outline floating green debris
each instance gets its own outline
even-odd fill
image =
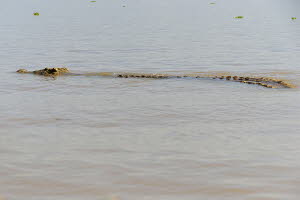
[[[97,2],[95,1],[89,1],[92,2]]]
[[[245,17],[243,16],[237,16],[234,18],[239,19],[241,19]]]
[[[33,13],[34,16],[38,16],[41,15],[37,12]]]
[[[298,18],[294,17],[291,17],[292,20],[296,20]]]
[[[209,3],[212,5],[217,4],[214,2]]]

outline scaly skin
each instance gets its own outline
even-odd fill
[[[216,76],[204,75],[200,76],[190,75],[180,75],[158,74],[136,73],[118,73],[104,72],[96,73],[76,74],[71,74],[67,68],[44,68],[44,69],[32,71],[28,71],[25,69],[20,69],[16,72],[21,73],[28,73],[45,76],[49,76],[53,77],[61,75],[75,75],[98,76],[107,76],[123,78],[150,78],[154,79],[177,78],[183,78],[187,77],[194,78],[201,78],[218,79],[223,80],[243,83],[248,84],[253,84],[261,86],[268,88],[295,88],[295,85],[289,83],[283,80],[271,78],[263,77],[247,77],[227,75],[228,76]]]
[[[20,69],[16,72],[21,73],[30,73],[39,75],[48,76],[56,76],[61,75],[65,73],[67,73],[70,71],[66,68],[44,68],[44,69],[32,71],[33,72],[28,71],[25,69]]]

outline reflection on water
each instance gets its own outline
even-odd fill
[[[19,67],[34,70],[47,66],[66,67],[79,72],[118,72],[198,74],[208,72],[256,75],[286,79],[300,86],[299,58],[299,36],[300,26],[298,21],[290,19],[299,13],[300,3],[293,0],[240,1],[234,0],[219,2],[189,0],[145,1],[132,0],[120,1],[100,1],[94,2],[74,0],[44,2],[35,0],[23,2],[6,1],[0,8],[1,25],[0,36],[1,63],[0,88],[0,197],[9,200],[25,199],[38,200],[43,199],[127,200],[228,199],[262,200],[277,199],[298,199],[300,182],[299,162],[300,124],[299,88],[291,89],[271,89],[245,84],[204,79],[155,79],[120,78],[89,76],[64,76],[56,78],[30,76],[14,73]],[[244,19],[233,19],[242,14]],[[39,17],[31,14],[38,11]]]

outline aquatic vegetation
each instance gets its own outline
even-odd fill
[[[292,20],[296,20],[298,18],[294,17],[291,17]]]
[[[37,12],[33,13],[34,16],[38,16],[41,15]]]
[[[214,2],[209,3],[212,5],[217,4]]]
[[[45,76],[49,76],[53,77],[66,74],[70,75],[93,76],[109,76],[119,78],[147,78],[156,79],[179,78],[189,78],[216,79],[241,83],[250,84],[261,86],[268,88],[295,88],[294,85],[286,81],[278,79],[265,77],[250,77],[236,76],[227,74],[221,75],[212,75],[212,73],[208,73],[205,75],[201,75],[187,74],[179,75],[148,73],[124,73],[102,72],[94,73],[74,74],[70,73],[67,68],[44,68],[44,69],[32,71],[31,72],[24,69],[20,69],[16,72],[21,73],[28,73]]]
[[[92,2],[97,2],[95,1],[89,1]]]
[[[244,18],[244,16],[236,16],[235,19],[240,19]]]

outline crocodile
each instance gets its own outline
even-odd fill
[[[181,75],[164,74],[150,73],[125,73],[127,72],[119,73],[110,72],[88,73],[77,74],[75,73],[71,73],[68,68],[46,68],[42,69],[33,71],[29,71],[25,69],[21,69],[17,70],[17,73],[29,73],[37,75],[54,77],[62,75],[76,75],[99,76],[108,76],[120,78],[148,78],[155,79],[178,78],[195,78],[197,79],[202,78],[215,79],[242,83],[256,85],[268,88],[295,88],[296,86],[284,80],[267,77],[254,77],[248,76],[224,75],[216,75],[218,76],[212,74],[198,75],[185,74]]]
[[[25,69],[20,69],[16,71],[19,73],[30,73],[38,75],[49,76],[56,76],[64,74],[69,72],[70,71],[66,68],[44,68],[44,69],[32,71],[29,71]]]

